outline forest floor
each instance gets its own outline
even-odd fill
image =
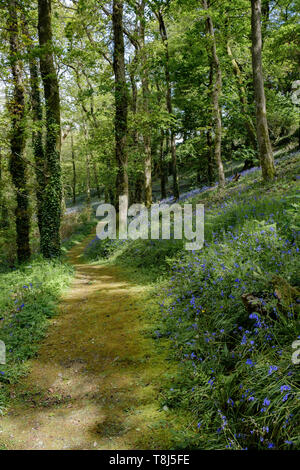
[[[83,262],[81,255],[90,237],[71,249],[68,256],[76,270],[74,282],[61,301],[59,315],[52,319],[45,339],[41,344],[38,355],[30,361],[30,374],[12,389],[13,405],[0,422],[1,440],[7,449],[128,449],[167,448],[170,430],[163,424],[167,411],[159,410],[157,398],[161,384],[161,377],[172,364],[166,362],[165,353],[146,332],[148,320],[145,311],[145,287],[130,282],[118,266],[110,265],[93,265]]]

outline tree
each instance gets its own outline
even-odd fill
[[[146,120],[145,127],[143,134],[144,145],[145,151],[145,164],[144,168],[145,188],[145,204],[148,208],[152,203],[152,165],[151,142],[151,132],[149,122],[149,85],[148,70],[147,59],[145,51],[145,0],[142,0],[140,6],[140,29],[141,49],[142,71],[142,85],[143,103],[143,107],[144,119]]]
[[[18,261],[22,263],[28,260],[31,254],[29,240],[30,222],[28,192],[26,181],[26,164],[24,160],[24,150],[26,141],[25,132],[25,95],[23,81],[23,65],[20,57],[19,25],[18,16],[18,5],[16,0],[9,0],[8,6],[9,20],[8,24],[9,38],[9,57],[11,70],[13,89],[13,95],[9,105],[12,125],[10,136],[10,142],[11,154],[9,167],[16,194],[17,206],[15,210],[16,222],[16,233],[17,253]]]
[[[166,28],[162,9],[156,9],[155,13],[159,23],[159,28],[162,41],[164,46],[165,52],[165,57],[164,64],[166,84],[167,88],[166,97],[166,101],[167,109],[171,119],[173,118],[173,114],[172,93],[170,72],[169,65],[169,50],[167,29]],[[174,125],[172,123],[169,131],[170,137],[170,141],[172,160],[172,166],[173,188],[173,195],[175,199],[179,199],[179,194],[178,173],[177,166],[176,143],[176,134],[174,129]]]
[[[45,186],[45,173],[46,169],[45,162],[45,157],[43,139],[43,113],[40,89],[40,79],[37,60],[34,51],[32,51],[33,42],[28,27],[27,19],[24,12],[22,16],[23,26],[23,34],[27,41],[27,52],[29,65],[30,79],[30,99],[31,103],[33,124],[32,137],[32,143],[35,162],[36,190],[37,215],[39,231],[41,236],[42,232],[43,218],[42,209],[43,194]]]
[[[77,203],[76,202],[76,163],[74,147],[73,135],[72,128],[71,131],[71,150],[72,168],[72,196],[73,204]]]
[[[113,13],[112,17],[114,44],[114,54],[113,63],[115,79],[115,151],[117,166],[116,193],[116,202],[118,206],[118,198],[121,197],[124,199],[124,203],[128,205],[128,175],[127,171],[128,159],[126,146],[127,136],[127,124],[128,102],[127,86],[126,82],[125,71],[124,46],[123,27],[123,0],[113,0]]]
[[[213,24],[211,16],[208,14],[206,19],[207,29],[210,38],[211,46],[211,57],[212,63],[215,73],[215,83],[213,86],[212,97],[215,131],[214,154],[218,172],[219,187],[222,188],[225,186],[225,178],[221,154],[222,130],[222,124],[221,111],[219,102],[222,89],[222,75],[220,63],[219,58],[217,52],[216,42]],[[204,10],[208,11],[208,4],[206,0],[203,0],[203,4]]]
[[[62,192],[60,159],[61,141],[60,116],[60,103],[58,81],[54,63],[52,39],[51,8],[51,0],[38,0],[38,31],[40,50],[40,69],[43,83],[44,91],[46,114],[46,142],[45,146],[46,168],[45,186],[43,191],[42,210],[41,251],[45,258],[56,257],[60,255],[60,230],[61,208]]]
[[[259,149],[260,164],[261,164],[263,180],[267,181],[272,180],[275,175],[275,170],[273,153],[269,135],[266,108],[266,102],[264,86],[264,80],[262,66],[262,44],[261,21],[261,0],[251,0],[251,8],[252,12],[251,19],[252,43],[252,56],[253,78],[256,107],[256,118],[257,138]]]

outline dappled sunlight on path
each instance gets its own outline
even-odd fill
[[[76,246],[69,252],[69,260],[75,266],[76,274],[72,285],[62,300],[60,306],[60,315],[51,320],[47,336],[41,345],[38,356],[30,362],[31,372],[11,393],[15,395],[13,408],[0,421],[1,438],[9,449],[103,449],[166,448],[169,430],[160,428],[159,423],[166,413],[158,411],[158,395],[161,374],[165,372],[169,364],[156,348],[153,340],[145,335],[145,309],[141,307],[145,295],[144,288],[125,280],[119,267],[108,265],[90,265],[83,262],[81,254],[88,240]],[[152,430],[157,429],[156,437]]]

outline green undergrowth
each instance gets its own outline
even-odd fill
[[[90,234],[96,222],[89,214],[85,213],[68,220],[64,220],[62,225],[64,229],[67,224],[70,226],[68,230],[69,236],[62,244],[62,260],[45,260],[39,255],[35,255],[29,263],[11,269],[7,269],[0,275],[0,340],[4,341],[6,348],[6,364],[0,364],[0,412],[3,412],[10,402],[10,385],[18,382],[28,371],[28,360],[36,354],[39,343],[46,333],[48,319],[56,315],[58,302],[64,289],[66,289],[72,279],[73,269],[69,264],[64,262],[64,256],[71,247],[80,242]]]
[[[4,410],[9,402],[9,386],[18,382],[23,375],[27,373],[27,360],[36,354],[39,342],[44,337],[47,326],[47,320],[55,315],[57,311],[57,304],[62,292],[69,284],[73,271],[71,267],[59,261],[47,261],[37,256],[32,262],[0,275],[0,338],[6,345],[6,364],[0,364],[0,410]]]
[[[300,449],[299,366],[292,362],[292,343],[299,338],[299,234],[300,228],[299,211],[300,199],[298,174],[299,170],[299,153],[277,161],[277,180],[264,185],[257,170],[246,171],[237,182],[230,181],[224,191],[213,188],[195,196],[187,202],[205,204],[205,245],[201,251],[189,252],[183,249],[183,242],[162,240],[104,241],[95,240],[86,248],[85,255],[90,261],[99,262],[104,259],[126,266],[143,282],[152,282],[151,297],[155,299],[159,315],[152,334],[158,341],[167,339],[172,345],[170,354],[178,360],[178,372],[170,378],[168,388],[164,387],[161,394],[161,405],[169,408],[170,416],[186,412],[191,423],[174,433],[173,448],[182,449]]]
[[[97,222],[93,215],[85,215],[81,214],[81,216],[73,229],[72,233],[69,237],[64,239],[62,243],[62,253],[65,254],[75,245],[82,241],[91,233]]]

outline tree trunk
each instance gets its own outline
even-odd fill
[[[37,61],[31,50],[31,47],[28,47],[29,66],[30,76],[30,94],[33,120],[36,128],[32,132],[32,143],[35,162],[36,188],[37,219],[40,236],[42,232],[42,206],[43,194],[45,186],[45,171],[46,171],[42,129],[43,125],[43,115],[40,91],[39,86],[39,73]],[[30,36],[26,19],[23,15],[23,28],[24,34],[28,39],[32,46],[33,42]]]
[[[151,132],[149,120],[149,87],[148,72],[147,59],[145,49],[145,1],[143,0],[140,6],[140,28],[141,48],[142,84],[143,106],[143,110],[145,121],[146,121],[143,132],[143,136],[145,152],[144,171],[145,203],[146,207],[150,207],[152,203],[152,164],[151,141]]]
[[[112,18],[114,42],[114,61],[113,61],[115,80],[115,150],[117,166],[116,191],[116,204],[118,208],[119,197],[123,197],[124,203],[128,205],[128,174],[127,170],[128,160],[126,147],[127,133],[127,123],[128,101],[126,80],[125,73],[124,47],[123,26],[123,0],[113,0],[113,13]]]
[[[18,261],[22,263],[28,260],[31,254],[29,240],[30,223],[28,193],[26,181],[26,165],[23,159],[23,155],[26,141],[25,132],[25,105],[24,88],[22,78],[23,72],[21,60],[18,57],[20,53],[18,16],[17,9],[17,2],[14,0],[9,0],[8,7],[8,24],[10,51],[9,56],[11,69],[13,88],[13,98],[10,104],[10,111],[12,123],[12,127],[10,137],[10,143],[11,153],[9,167],[12,179],[16,192],[17,206],[15,210],[16,222],[16,233],[17,253]]]
[[[72,166],[72,172],[73,176],[72,181],[72,194],[73,204],[77,203],[76,202],[76,166],[75,153],[74,149],[73,134],[71,130],[71,148]]]
[[[90,174],[90,156],[88,152],[86,155],[86,188],[87,196],[86,203],[88,207],[89,209],[91,205],[91,193]]]
[[[222,89],[222,76],[219,58],[217,52],[216,43],[212,18],[208,15],[206,20],[207,26],[207,30],[209,34],[211,42],[212,63],[215,71],[215,83],[213,87],[212,98],[214,120],[215,134],[215,141],[214,152],[218,173],[219,187],[222,188],[225,186],[225,178],[221,154],[222,132],[222,123],[220,106],[219,102]],[[205,10],[208,10],[208,5],[207,0],[203,0],[203,6]]]
[[[269,0],[262,0],[261,8],[262,20],[262,25],[261,23],[262,31],[262,48],[265,38],[270,15],[270,4]]]
[[[135,71],[137,67],[138,63],[138,45],[136,42],[134,45],[135,49],[135,53],[133,61],[130,67],[130,77],[132,93],[131,105],[131,109],[134,116],[134,126],[132,138],[133,138],[133,148],[135,156],[134,161],[135,170],[134,181],[134,187],[132,190],[132,197],[135,203],[142,203],[143,199],[143,193],[144,177],[143,172],[140,168],[139,153],[139,138],[137,118],[136,118],[138,107],[138,94],[136,76]]]
[[[3,180],[3,172],[2,174],[3,166],[3,158],[2,151],[0,148],[0,229],[5,229],[9,227],[8,216],[8,211],[4,194],[4,190],[5,188]]]
[[[86,154],[85,154],[86,174],[86,204],[90,209],[91,203],[91,188],[90,167],[90,155],[88,145],[88,133],[85,121],[84,120],[82,116],[82,119],[83,127],[85,142]]]
[[[98,174],[97,165],[95,161],[92,162],[93,168],[93,170],[95,183],[97,195],[100,200],[101,197],[101,193],[98,178]]]
[[[171,118],[173,118],[173,112],[172,95],[170,74],[169,67],[169,55],[168,38],[163,16],[160,10],[156,14],[159,22],[160,32],[161,37],[165,48],[165,63],[164,63],[166,83],[167,87],[166,102],[168,112]],[[176,137],[173,124],[171,125],[170,132],[170,143],[172,159],[173,190],[173,195],[175,199],[179,199],[179,192],[178,177],[177,166],[176,143]]]
[[[160,147],[159,155],[160,169],[160,173],[161,193],[161,199],[165,199],[167,197],[166,184],[166,172],[164,154],[164,132],[165,131],[161,130]]]
[[[60,231],[61,209],[62,194],[61,171],[60,159],[61,141],[60,116],[60,106],[59,89],[52,48],[51,4],[51,0],[38,0],[38,31],[40,50],[40,67],[44,90],[46,113],[46,143],[45,147],[46,167],[46,175],[42,206],[42,222],[41,249],[43,256],[47,258],[56,257],[60,255]]]
[[[275,175],[275,169],[272,148],[269,135],[266,111],[266,103],[264,87],[264,81],[262,67],[262,46],[261,23],[261,0],[251,0],[252,14],[251,18],[252,40],[252,62],[255,100],[256,104],[256,116],[257,138],[259,150],[259,154],[262,171],[262,176],[265,181],[272,180]]]
[[[215,172],[216,166],[215,164],[213,144],[212,132],[213,122],[213,115],[210,120],[210,127],[207,129],[206,134],[207,149],[206,158],[206,177],[210,185],[214,182],[215,178]],[[211,61],[210,65],[209,76],[208,90],[209,88],[209,99],[213,100],[212,99],[213,76],[213,64]]]

